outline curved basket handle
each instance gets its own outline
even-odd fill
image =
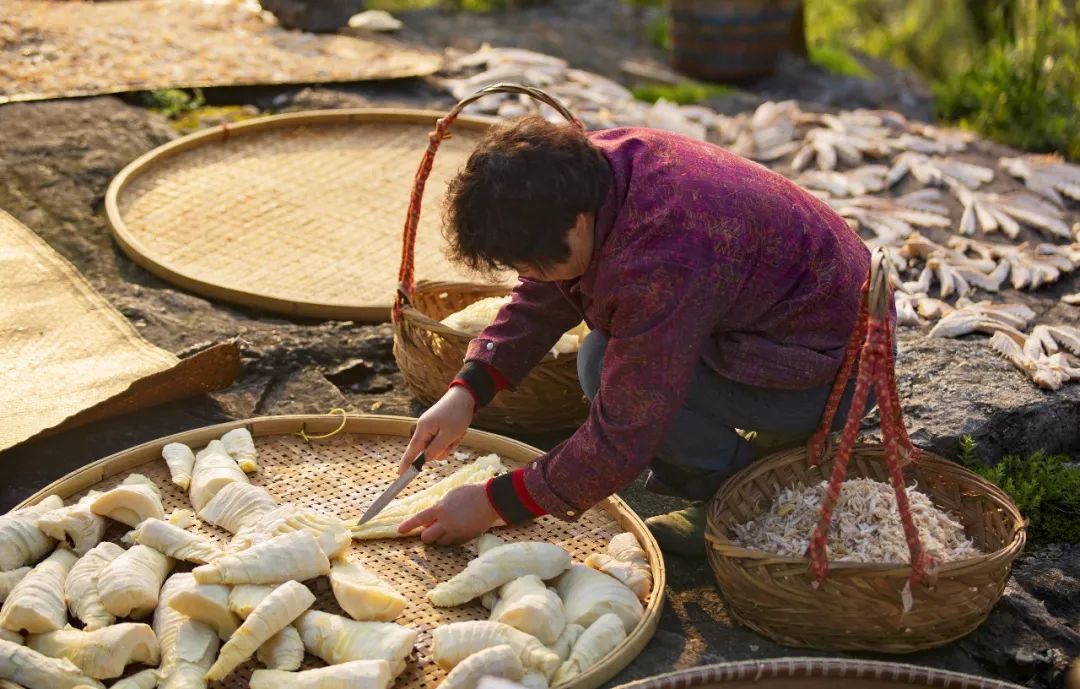
[[[435,154],[444,139],[449,138],[448,129],[466,106],[486,96],[497,93],[509,93],[529,96],[552,107],[577,128],[584,130],[584,125],[556,98],[537,88],[513,83],[501,83],[486,87],[460,101],[444,116],[437,121],[435,129],[429,134],[429,144],[423,156],[415,177],[403,233],[402,257],[399,269],[397,291],[391,317],[395,323],[400,320],[402,307],[411,302],[415,281],[415,243],[425,185],[432,169]]]

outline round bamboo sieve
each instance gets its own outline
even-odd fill
[[[400,109],[344,109],[269,116],[211,128],[167,143],[134,160],[113,179],[106,194],[106,212],[117,243],[132,260],[164,280],[206,297],[297,317],[388,321],[395,293],[401,245],[400,227],[415,178],[411,162],[421,155],[440,112]],[[426,198],[430,206],[439,207],[447,183],[494,121],[489,118],[463,117],[434,169]],[[475,277],[452,266],[444,256],[439,213],[432,213],[421,223],[417,235],[416,265],[426,277],[459,282],[475,281]]]
[[[411,434],[415,419],[385,416],[315,416],[296,415],[254,418],[197,429],[154,440],[94,462],[52,483],[23,502],[21,508],[54,494],[69,502],[91,490],[108,490],[132,473],[142,473],[161,488],[166,511],[191,507],[186,494],[172,483],[160,449],[169,442],[182,442],[197,450],[233,428],[247,427],[255,438],[261,470],[250,476],[252,483],[266,488],[280,503],[291,502],[345,518],[358,517],[396,475],[396,466]],[[393,685],[395,689],[424,689],[436,686],[446,674],[430,658],[431,631],[445,623],[488,618],[488,611],[477,602],[455,608],[435,608],[425,599],[429,588],[461,571],[475,555],[475,546],[458,547],[426,546],[414,538],[354,541],[349,554],[388,581],[410,601],[397,622],[419,631],[414,653],[406,669]],[[603,550],[611,537],[622,531],[631,531],[645,550],[652,568],[653,584],[642,620],[625,641],[598,664],[563,687],[567,689],[594,689],[618,673],[640,653],[653,635],[662,612],[665,578],[664,562],[657,545],[642,521],[623,501],[613,495],[587,511],[574,524],[545,517],[523,526],[495,528],[494,533],[510,540],[546,540],[564,547],[578,564],[589,554]],[[470,429],[458,449],[473,458],[496,452],[508,468],[524,465],[542,453],[537,448],[490,433]],[[442,463],[430,462],[404,493],[416,492],[463,465],[458,459]],[[341,615],[325,576],[309,582],[318,599],[313,608]],[[255,665],[251,660],[216,687],[244,688]],[[202,522],[192,529],[222,543],[229,541],[229,533]],[[128,530],[116,523],[105,537],[115,541]],[[344,423],[340,431],[325,439],[305,440],[297,434],[318,435],[333,433]],[[309,655],[303,669],[323,665]]]
[[[889,689],[903,687],[910,689],[1020,689],[1019,685],[962,673],[899,663],[839,658],[807,658],[791,657],[715,664],[666,674],[620,685],[615,689]]]

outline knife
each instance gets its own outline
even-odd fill
[[[425,455],[422,451],[417,458],[408,469],[391,484],[372,504],[358,521],[357,526],[362,525],[372,519],[380,512],[419,474],[425,463]]]

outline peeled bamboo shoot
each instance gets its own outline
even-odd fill
[[[535,670],[549,677],[556,670],[560,662],[559,657],[534,637],[502,623],[487,621],[468,621],[443,625],[435,629],[432,635],[432,657],[443,669],[451,669],[469,656],[485,648],[508,643],[517,653],[524,667]]]
[[[622,620],[616,614],[608,613],[601,616],[584,631],[574,645],[568,660],[561,664],[551,683],[557,685],[568,681],[588,670],[618,646],[627,637]]]
[[[249,483],[248,478],[229,454],[220,440],[212,440],[205,449],[197,453],[193,470],[189,493],[190,500],[195,511],[201,514],[204,508],[219,491],[232,482]]]
[[[30,571],[13,589],[0,609],[0,626],[12,632],[24,631],[31,634],[39,634],[62,629],[67,624],[67,612],[64,590],[67,575],[78,558],[68,550],[57,550]]]
[[[96,679],[108,679],[122,676],[127,665],[135,663],[147,665],[157,665],[159,661],[159,644],[150,626],[139,623],[123,623],[88,632],[74,629],[65,629],[45,634],[30,636],[27,640],[26,646],[50,657],[68,659],[87,675]]]
[[[158,604],[160,589],[173,565],[173,560],[154,549],[143,545],[135,545],[102,568],[98,576],[98,590],[101,601],[106,611],[119,618],[129,617],[139,619],[150,614]]]
[[[337,664],[355,660],[382,659],[390,663],[391,673],[396,678],[405,668],[405,660],[411,651],[417,635],[415,630],[394,623],[380,622],[361,622],[319,611],[309,611],[301,616],[296,625],[307,651],[330,664]]]
[[[230,455],[245,473],[253,473],[259,469],[256,459],[257,453],[253,439],[248,429],[241,427],[227,432],[221,437],[221,441]]]
[[[524,673],[522,664],[517,654],[511,646],[503,644],[481,650],[467,658],[452,669],[440,685],[440,689],[476,689],[479,680],[485,676],[505,678],[516,681],[521,679]]]
[[[534,636],[547,646],[555,643],[566,624],[566,620],[562,602],[558,595],[547,588],[543,581],[532,574],[512,580],[499,588],[499,598],[490,615],[490,620],[507,624],[519,630]]]
[[[168,443],[162,449],[162,456],[169,468],[171,481],[183,490],[188,490],[195,461],[195,457],[190,447],[182,443]]]
[[[294,671],[301,667],[305,652],[304,645],[297,629],[290,624],[260,646],[256,654],[257,660],[271,670]]]
[[[447,581],[439,584],[427,594],[429,599],[435,606],[446,607],[461,605],[514,579],[531,574],[543,579],[552,579],[571,566],[570,554],[560,547],[551,543],[534,541],[511,543],[491,549],[468,563],[464,570]]]
[[[235,481],[226,483],[198,513],[201,519],[234,534],[240,531],[250,524],[257,524],[263,515],[272,511],[278,506],[273,497],[263,488],[244,482]]]
[[[218,636],[209,626],[193,620],[172,608],[170,604],[175,595],[196,585],[194,578],[189,572],[171,576],[165,583],[160,594],[160,602],[153,619],[153,629],[159,641],[161,661],[159,668],[162,678],[159,689],[206,689],[205,673],[215,660],[219,646]]]
[[[631,590],[616,579],[586,566],[574,564],[558,581],[556,587],[564,603],[567,621],[581,625],[587,628],[604,614],[614,612],[623,622],[625,631],[628,635],[637,625],[644,613],[641,603]]]
[[[328,574],[330,570],[330,564],[318,542],[308,531],[302,530],[275,537],[232,555],[224,556],[212,563],[195,568],[193,572],[198,583],[255,584],[275,584],[291,580],[301,581]]]
[[[269,585],[259,585],[243,584],[232,587],[229,597],[229,609],[241,619],[246,619],[254,608],[275,588]]]
[[[35,520],[35,525],[49,537],[68,544],[77,555],[83,555],[100,542],[107,527],[107,521],[102,517],[93,513],[90,508],[91,503],[101,494],[91,491],[77,503],[44,513]]]
[[[228,640],[239,627],[240,622],[236,615],[230,610],[228,605],[230,590],[228,586],[212,584],[200,584],[176,593],[168,603],[171,607],[194,620],[206,624],[215,630],[221,640]]]
[[[106,541],[97,545],[79,559],[72,567],[65,581],[65,594],[69,610],[74,617],[82,621],[84,631],[93,631],[113,624],[116,618],[106,610],[101,602],[98,583],[99,574],[107,565],[125,552],[122,548],[113,543]]]
[[[0,603],[2,603],[16,584],[32,570],[28,565],[17,569],[5,572],[0,572]]]
[[[215,543],[205,537],[158,519],[146,519],[136,528],[132,536],[133,542],[153,548],[163,554],[175,559],[200,564],[210,563],[225,554]]]
[[[249,689],[387,689],[392,681],[389,664],[383,660],[359,660],[300,672],[286,672],[275,670],[257,670],[252,674]]]
[[[0,679],[9,680],[30,689],[76,689],[82,687],[89,687],[95,689],[104,689],[103,685],[96,680],[87,676],[76,666],[67,660],[51,658],[29,648],[6,641],[0,640]]]
[[[314,603],[315,597],[308,588],[296,581],[288,581],[275,589],[258,605],[223,646],[218,658],[204,677],[210,682],[223,679],[245,660],[256,652],[259,647],[287,626]]]
[[[646,599],[652,587],[652,572],[645,553],[632,533],[624,532],[613,537],[607,548],[607,554],[595,553],[588,556],[585,561],[586,565],[616,578],[629,588],[642,602]]]
[[[63,499],[54,495],[46,498],[38,504],[0,516],[0,571],[8,571],[36,563],[53,549],[56,540],[50,538],[33,523],[37,517],[63,506]]]
[[[310,532],[318,541],[321,548],[328,559],[336,557],[345,551],[351,543],[351,534],[343,521],[335,517],[325,515],[290,504],[284,504],[263,515],[255,522],[250,522],[237,533],[229,545],[229,550],[233,552],[246,549],[257,543],[265,541],[277,536],[303,530]]]

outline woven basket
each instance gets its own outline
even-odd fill
[[[280,503],[290,502],[345,519],[359,517],[396,474],[397,463],[409,440],[416,419],[387,416],[292,415],[255,418],[204,427],[153,440],[82,467],[30,496],[19,507],[35,504],[49,495],[58,495],[70,503],[92,490],[107,491],[135,472],[148,477],[161,489],[165,512],[190,507],[188,494],[172,484],[160,450],[167,442],[182,442],[196,449],[234,428],[246,427],[254,437],[260,469],[249,477],[252,483],[266,489]],[[396,622],[418,631],[418,637],[405,671],[393,682],[392,689],[427,689],[438,686],[447,674],[432,660],[432,631],[440,625],[462,621],[488,619],[489,613],[477,600],[453,608],[436,608],[425,597],[432,586],[459,573],[476,554],[475,546],[428,546],[414,538],[353,541],[347,555],[393,585],[409,602]],[[578,564],[590,554],[604,549],[612,536],[625,530],[633,533],[645,552],[654,576],[642,619],[623,641],[584,673],[560,685],[558,689],[596,689],[622,670],[645,648],[655,631],[663,609],[666,572],[659,548],[643,522],[619,497],[609,496],[570,523],[546,516],[518,526],[497,528],[492,532],[511,541],[538,540],[554,543],[567,550]],[[539,449],[514,440],[470,429],[458,449],[473,458],[496,452],[509,470],[523,465],[540,455]],[[452,459],[446,462],[429,462],[404,494],[411,494],[452,473],[467,460]],[[324,576],[307,582],[317,597],[313,609],[343,615]],[[213,685],[217,689],[246,689],[251,672],[258,666],[252,657],[226,679]],[[231,537],[227,532],[200,521],[192,529],[223,546]],[[128,529],[114,523],[104,537],[117,542]],[[309,655],[302,670],[323,665]],[[175,571],[185,571],[190,566],[179,562]]]
[[[939,646],[969,634],[984,620],[1003,592],[1014,559],[1024,549],[1025,535],[1021,513],[1002,490],[960,465],[928,452],[904,468],[905,483],[915,482],[936,504],[962,522],[967,534],[984,554],[938,566],[930,586],[912,585],[913,607],[905,614],[901,595],[913,571],[908,565],[885,565],[830,561],[829,575],[817,589],[808,558],[788,558],[732,544],[733,527],[757,516],[770,504],[779,488],[797,484],[812,485],[828,479],[834,460],[830,452],[818,467],[809,467],[805,447],[767,457],[735,474],[707,505],[708,559],[734,617],[744,625],[783,644],[830,650],[868,650],[903,654]],[[862,444],[852,451],[848,477],[890,481],[882,447]]]
[[[839,658],[798,658],[792,657],[716,664],[684,670],[620,685],[616,689],[887,689],[903,687],[921,689],[1019,689],[1019,685],[957,672],[891,662],[858,660]]]
[[[458,103],[436,126],[417,175],[404,232],[398,295],[392,315],[395,337],[393,350],[397,364],[408,386],[418,400],[429,406],[440,398],[463,365],[468,344],[475,337],[441,324],[441,319],[484,297],[501,296],[510,292],[504,287],[452,282],[414,282],[415,228],[418,222],[424,187],[436,150],[463,107],[490,93],[505,92],[529,95],[551,106],[575,125],[581,125],[559,102],[537,89],[515,85],[501,84],[486,88]],[[478,412],[473,421],[475,427],[500,432],[542,432],[578,427],[588,414],[588,403],[578,383],[576,352],[553,356],[550,352],[515,390],[504,391]]]

